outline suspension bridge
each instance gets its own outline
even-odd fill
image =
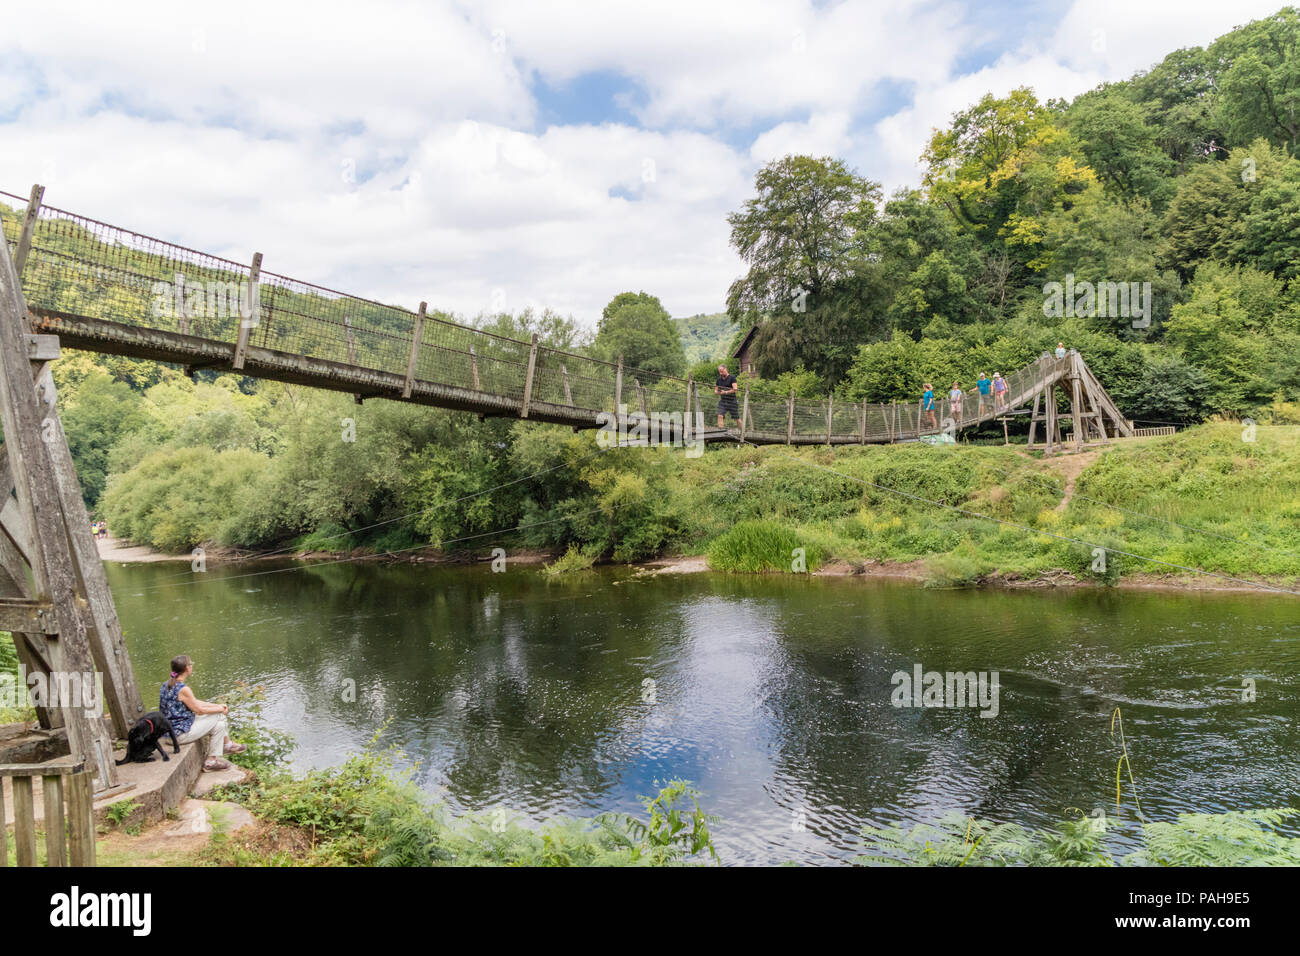
[[[970,393],[958,411],[940,391],[932,417],[916,402],[873,403],[740,393],[734,427],[691,426],[717,418],[712,383],[701,383],[593,358],[469,327],[428,311],[425,302],[412,312],[263,270],[260,252],[242,264],[43,204],[43,188],[36,186],[27,199],[0,191],[1,215],[34,333],[53,334],[66,347],[177,364],[189,371],[208,369],[351,393],[358,399],[380,398],[589,429],[614,420],[653,416],[672,439],[801,445],[899,442],[986,423],[1032,403],[1030,445],[1040,433],[1048,450],[1061,446],[1061,418],[1072,420],[1074,444],[1134,434],[1132,429],[1079,355],[1043,356],[1008,375],[1004,402]],[[1058,389],[1070,407],[1058,413]]]

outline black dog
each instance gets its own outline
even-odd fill
[[[155,748],[162,756],[164,761],[170,760],[160,741],[163,734],[169,735],[173,746],[173,753],[179,753],[180,748],[175,732],[165,717],[160,712],[152,712],[139,719],[129,732],[126,753],[123,759],[116,761],[117,766],[132,762],[152,762]]]

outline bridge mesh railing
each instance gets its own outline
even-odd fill
[[[40,206],[22,282],[29,307],[234,343],[242,322],[249,322],[249,346],[406,376],[417,315],[411,311],[264,271],[253,296],[250,265],[194,250],[50,206]],[[745,433],[771,440],[827,440],[847,441],[913,437],[943,429],[950,419],[959,425],[1002,412],[991,395],[982,408],[977,390],[967,391],[960,414],[953,409],[946,386],[937,383],[934,424],[915,402],[891,405],[853,403],[838,399],[788,399],[766,394],[737,395],[737,410],[746,409]],[[475,393],[482,404],[523,407],[532,343],[490,333],[432,314],[426,317],[413,371],[418,382]],[[575,416],[616,410],[617,364],[539,345],[535,352],[529,401],[572,409]],[[687,380],[627,366],[622,371],[621,401],[629,411],[672,416],[688,412]],[[1051,376],[1064,371],[1068,360],[1045,358],[1007,375],[1006,408],[1024,401]],[[18,243],[27,199],[0,191],[0,218],[11,253]],[[699,410],[711,428],[719,405],[711,381],[699,382],[689,411]]]

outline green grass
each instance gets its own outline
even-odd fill
[[[1083,580],[1108,586],[1134,573],[1178,573],[1169,564],[1289,586],[1300,577],[1300,427],[1258,427],[1255,442],[1245,442],[1238,424],[1210,424],[1163,438],[1118,444],[1104,451],[1079,475],[1070,501],[1062,508],[1068,457],[1042,460],[1011,446],[873,446],[839,449],[739,448],[712,451],[696,461],[681,459],[674,474],[657,474],[646,495],[674,501],[689,531],[673,542],[682,553],[706,553],[713,568],[736,571],[789,570],[789,549],[803,544],[819,562],[924,562],[932,584],[964,586],[994,575],[1023,579],[1063,571]],[[1107,552],[1098,563],[1095,547]]]

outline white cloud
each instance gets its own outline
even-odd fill
[[[984,94],[1031,84],[1042,98],[1070,95],[1149,66],[1179,45],[1204,44],[1241,21],[1272,12],[1276,2],[1243,1],[1230,6],[1078,0],[1051,30],[1029,36],[1008,21],[1004,33],[1017,38],[991,66],[959,76],[958,59],[989,35],[956,2],[813,3],[808,0],[538,2],[507,0],[330,4],[230,2],[206,9],[134,0],[111,5],[51,2],[0,41],[0,187],[25,195],[32,181],[46,183],[49,203],[239,260],[261,250],[266,269],[412,306],[418,301],[471,314],[490,307],[493,290],[504,290],[507,308],[548,304],[592,324],[611,295],[628,288],[652,291],[677,315],[716,310],[742,266],[728,246],[725,215],[749,197],[756,166],[789,151],[841,155],[864,174],[891,187],[917,182],[916,161],[932,129]],[[555,88],[596,71],[625,76],[638,91],[629,106],[642,128],[569,116],[542,126],[531,86],[538,76]],[[904,105],[881,118],[883,89]]]

